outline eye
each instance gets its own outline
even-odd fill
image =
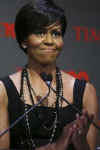
[[[55,38],[56,37],[62,36],[61,32],[59,31],[53,31],[52,34]]]
[[[46,34],[45,33],[44,31],[36,31],[34,34],[37,36],[42,37]]]

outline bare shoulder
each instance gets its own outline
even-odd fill
[[[94,101],[94,102],[97,101],[96,90],[96,89],[92,83],[88,82],[87,81],[84,93],[84,99],[85,103],[90,103]]]
[[[0,132],[1,132],[8,128],[9,127],[9,123],[8,110],[8,99],[6,89],[3,82],[0,80]],[[8,149],[10,141],[8,140],[10,139],[9,136],[9,132],[7,132],[7,133],[1,136],[0,139],[0,149]]]
[[[69,74],[63,71],[61,71],[62,77],[64,84],[65,84],[73,88],[74,83],[76,78],[75,78]]]
[[[88,82],[87,81],[85,91],[87,95],[90,94],[94,94],[92,95],[96,94],[96,89],[92,83]]]
[[[17,72],[16,72],[8,76],[13,80],[16,80],[20,79],[21,73],[23,71],[19,71]]]
[[[0,79],[0,106],[6,105],[7,107],[8,100],[7,99],[7,95],[5,87],[2,81]]]
[[[71,103],[73,103],[73,89],[75,81],[75,78],[69,74],[63,71],[61,71],[63,84],[63,94],[66,99]]]
[[[5,103],[7,106],[8,102],[8,98],[6,88],[3,82],[2,81],[1,79],[0,81],[0,104],[3,104],[4,105]],[[18,84],[19,86],[18,82],[20,82],[20,79],[21,71],[20,71],[18,72],[17,72],[13,74],[9,75],[9,76],[14,83],[17,89],[18,87],[19,89]],[[2,105],[1,105],[1,106],[2,106]]]

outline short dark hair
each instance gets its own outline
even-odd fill
[[[24,50],[27,54],[26,49],[24,49],[21,45],[23,41],[25,41],[30,34],[35,33],[38,29],[43,28],[46,26],[50,25],[58,21],[61,25],[62,29],[62,33],[63,37],[67,26],[66,16],[65,18],[64,10],[55,4],[52,0],[33,0],[23,6],[19,11],[16,16],[15,23],[15,27],[16,39],[19,44],[20,48]]]

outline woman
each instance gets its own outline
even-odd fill
[[[67,25],[67,24],[63,10],[57,6],[50,0],[36,0],[26,4],[26,5],[21,8],[16,17],[15,24],[16,39],[19,44],[20,48],[27,54],[28,59],[28,63],[22,70],[7,77],[2,79],[0,83],[0,131],[2,131],[9,127],[18,117],[25,113],[27,115],[8,132],[0,137],[0,149],[6,149],[10,148],[19,149],[54,150],[69,150],[73,149],[80,150],[92,150],[95,148],[97,131],[95,127],[89,122],[87,118],[92,121],[93,120],[97,122],[98,107],[95,89],[90,83],[86,83],[86,81],[76,79],[68,74],[59,69],[56,65],[56,60],[60,53],[62,49],[63,45],[63,39]],[[49,96],[40,104],[36,106],[34,110],[27,114],[26,112],[41,100],[48,92],[48,88],[46,84],[42,79],[40,75],[43,72],[47,74],[52,74],[52,79],[51,86],[57,91],[56,94],[51,90]],[[73,106],[76,106],[82,112],[81,117],[74,108],[73,110]],[[73,105],[69,105],[60,98],[63,96]]]

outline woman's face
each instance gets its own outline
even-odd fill
[[[29,35],[26,42],[27,46],[27,52],[29,59],[30,59],[37,62],[41,64],[50,64],[56,61],[57,56],[59,55],[62,49],[63,45],[63,39],[62,35],[61,26],[60,24],[55,23],[51,25],[44,28],[45,29],[39,30],[35,33],[30,35]]]

